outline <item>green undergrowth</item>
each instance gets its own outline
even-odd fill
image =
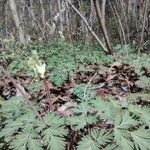
[[[15,97],[5,102],[1,102],[1,107],[0,111],[1,119],[1,130],[0,135],[1,143],[0,147],[4,149],[23,150],[29,149],[34,150],[40,150],[44,149],[55,150],[65,150],[69,140],[68,138],[71,131],[75,131],[79,138],[76,144],[76,149],[81,150],[87,150],[85,149],[96,150],[102,149],[109,150],[126,150],[124,149],[133,150],[138,150],[149,149],[150,145],[150,121],[149,117],[150,113],[150,108],[147,106],[142,108],[135,104],[135,99],[129,100],[124,103],[117,102],[111,97],[105,101],[102,99],[94,96],[94,91],[90,90],[91,85],[87,91],[89,93],[83,98],[83,90],[82,90],[85,85],[82,85],[75,90],[74,93],[77,97],[78,105],[72,109],[74,115],[70,117],[66,117],[60,116],[52,112],[47,112],[41,119],[37,117],[35,113],[28,104],[27,106],[22,99],[18,97]],[[38,110],[39,109],[37,105],[34,105],[35,109]]]
[[[149,72],[150,54],[144,53],[139,54],[135,51],[134,47],[127,45],[126,46],[116,45],[114,48],[114,55],[106,55],[99,46],[95,45],[86,45],[83,43],[77,43],[71,44],[58,40],[54,42],[50,43],[31,43],[23,46],[10,39],[11,40],[5,40],[3,44],[4,50],[2,48],[0,55],[1,65],[3,65],[6,70],[15,77],[20,76],[27,76],[32,78],[37,78],[37,74],[34,70],[34,67],[30,65],[29,60],[35,57],[39,57],[35,60],[41,59],[42,63],[46,62],[46,77],[53,83],[57,86],[63,85],[66,81],[70,80],[70,76],[71,77],[78,72],[86,72],[89,68],[85,67],[93,64],[100,64],[106,66],[110,66],[114,62],[122,62],[131,65],[134,69],[143,85],[148,89],[150,86],[149,77],[144,73]],[[41,85],[41,82],[34,82],[29,85],[29,89],[32,93],[36,92],[36,89],[39,89]]]
[[[50,44],[40,43],[33,43],[24,47],[18,46],[8,47],[7,51],[3,51],[2,55],[1,53],[1,58],[7,62],[7,66],[9,71],[12,73],[16,74],[18,72],[23,72],[30,73],[29,68],[27,62],[29,57],[34,54],[32,52],[36,50],[40,59],[41,59],[46,63],[47,67],[47,72],[56,73],[54,72],[60,71],[67,72],[69,73],[79,68],[83,69],[84,65],[104,62],[106,63],[110,63],[114,61],[114,58],[110,55],[106,56],[99,47],[90,46],[82,44],[69,44],[64,42],[58,41]]]
[[[76,150],[97,150],[101,149],[108,150],[150,150],[150,109],[149,105],[139,105],[140,101],[136,96],[129,95],[126,101],[118,101],[112,96],[108,97],[104,100],[96,95],[96,89],[98,85],[90,83],[82,83],[75,86],[73,92],[77,106],[72,107],[72,116],[63,116],[59,115],[55,112],[46,112],[39,118],[35,112],[40,112],[41,110],[40,105],[34,99],[32,100],[34,109],[24,101],[23,97],[16,96],[12,97],[7,101],[0,99],[0,149],[5,150],[5,149],[20,150],[42,150],[46,149],[51,150],[67,150],[71,143]],[[33,67],[29,65],[29,58],[40,59],[42,63],[46,62],[46,75],[47,79],[57,86],[59,87],[69,80],[77,72],[86,71],[88,65],[95,64],[101,64],[105,66],[110,66],[113,62],[120,61],[131,65],[135,70],[143,86],[148,90],[150,86],[149,78],[144,71],[144,69],[149,69],[150,59],[149,54],[137,54],[131,46],[119,46],[114,47],[115,55],[106,55],[98,46],[79,44],[70,44],[60,41],[48,44],[46,43],[34,43],[24,46],[8,41],[10,42],[4,44],[6,50],[0,54],[0,58],[4,67],[10,74],[16,78],[22,76],[33,78],[35,80],[26,88],[30,94],[37,94],[40,90],[43,82],[39,80]],[[149,91],[145,91],[147,95]],[[72,133],[76,133],[73,136]]]
[[[38,54],[39,59],[46,63],[46,69],[47,75],[51,81],[55,83],[57,85],[61,85],[73,74],[78,71],[86,71],[86,66],[92,64],[100,64],[105,65],[107,66],[116,61],[120,61],[129,64],[135,68],[135,70],[140,76],[144,74],[142,68],[149,68],[150,60],[149,54],[140,54],[140,55],[135,52],[134,51],[132,47],[128,46],[123,46],[118,45],[114,47],[114,55],[106,55],[99,46],[89,45],[85,45],[82,43],[69,44],[58,40],[58,41],[48,44],[50,43],[35,43],[29,44],[23,47],[18,44],[14,43],[6,43],[6,50],[1,52],[0,57],[0,59],[4,62],[7,69],[10,73],[14,75],[21,74],[25,74],[30,76],[34,76],[32,67],[28,64],[28,61],[30,57],[34,57],[35,50]]]

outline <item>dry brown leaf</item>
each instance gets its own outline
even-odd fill
[[[72,110],[70,109],[73,107],[77,106],[77,103],[71,101],[66,103],[65,104],[58,108],[58,110],[57,110],[59,114],[61,114],[65,116],[69,116],[73,114]]]
[[[106,80],[107,82],[113,79],[118,75],[116,74],[114,75],[108,75],[107,79]]]
[[[59,113],[60,112],[66,111],[66,110],[71,108],[77,106],[77,103],[73,102],[69,101],[71,102],[68,102],[63,105],[59,108],[58,109]]]
[[[17,85],[28,99],[32,98],[31,97],[31,95],[25,91],[24,87],[19,83],[17,83]],[[23,96],[21,92],[17,89],[16,92],[16,96]]]
[[[123,64],[122,62],[115,62],[111,64],[111,68],[116,67],[120,68]]]

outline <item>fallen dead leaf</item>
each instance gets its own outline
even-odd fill
[[[115,62],[111,64],[111,68],[116,67],[120,68],[123,64],[122,62]]]
[[[71,111],[71,108],[77,106],[77,103],[71,101],[66,103],[65,104],[60,107],[59,107],[57,111],[61,114],[67,116],[69,116],[74,113]]]

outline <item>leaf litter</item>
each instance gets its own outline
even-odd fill
[[[72,115],[71,108],[77,105],[76,99],[76,95],[73,94],[73,91],[76,86],[82,83],[84,83],[88,84],[88,83],[93,76],[95,77],[91,80],[91,84],[93,84],[97,86],[96,91],[96,95],[101,97],[105,99],[108,96],[112,95],[116,97],[116,99],[121,100],[119,101],[125,100],[129,93],[138,93],[143,90],[142,89],[137,83],[139,80],[139,76],[135,72],[133,67],[128,64],[126,64],[122,62],[115,62],[109,65],[105,66],[101,64],[99,64],[87,65],[85,71],[77,71],[76,74],[72,75],[63,85],[59,86],[57,86],[48,79],[46,79],[47,85],[50,92],[50,100],[51,100],[54,107],[54,111],[58,112],[63,115]],[[48,107],[49,104],[46,95],[47,91],[42,83],[41,86],[37,87],[37,93],[32,94],[31,95],[29,89],[28,91],[28,86],[37,82],[30,78],[30,76],[18,76],[16,80],[17,81],[19,85],[30,99],[35,98],[39,101],[44,111],[46,111]],[[8,78],[4,76],[0,81],[0,96],[7,100],[11,97],[21,95]],[[148,75],[148,70],[146,69],[144,74]],[[94,76],[95,72],[97,74]]]

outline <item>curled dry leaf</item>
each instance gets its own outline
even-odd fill
[[[19,83],[17,83],[17,85],[21,90],[24,94],[24,96],[25,94],[27,98],[30,99],[31,97],[31,95],[25,91],[24,87]],[[16,96],[23,96],[21,92],[17,89],[16,92]]]
[[[113,79],[118,75],[116,74],[114,75],[108,75],[107,79],[106,80],[107,82]]]
[[[121,62],[115,62],[111,64],[111,68],[115,67],[119,68],[124,64]]]
[[[65,104],[60,107],[59,107],[57,111],[61,114],[67,116],[69,116],[73,114],[73,113],[70,109],[73,107],[77,106],[77,103],[71,101],[66,103]]]

